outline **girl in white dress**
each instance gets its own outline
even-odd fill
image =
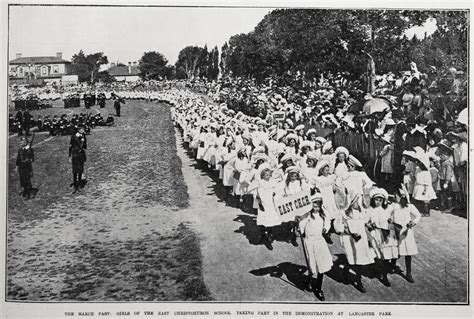
[[[364,293],[366,292],[362,282],[360,266],[366,266],[374,263],[375,253],[369,246],[367,234],[365,225],[368,220],[366,213],[361,210],[361,197],[357,196],[349,205],[349,207],[345,212],[345,214],[340,215],[334,223],[335,229],[341,236],[341,243],[344,249],[346,257],[347,257],[348,265],[346,274],[348,275],[351,271],[355,273],[356,279],[354,282],[354,286],[360,291]]]
[[[301,172],[303,177],[308,184],[312,189],[316,187],[316,181],[318,177],[318,171],[316,168],[318,162],[316,157],[314,153],[310,152],[305,155],[306,161],[305,166],[301,168]],[[301,158],[300,165],[303,160]]]
[[[245,147],[242,147],[238,152],[235,160],[233,164],[233,194],[235,197],[235,202],[238,207],[243,203],[242,195],[246,194],[248,185],[247,180],[247,175],[251,169],[248,157],[246,151]]]
[[[414,203],[418,210],[421,212],[422,216],[429,216],[430,207],[429,207],[430,201],[436,199],[437,197],[432,185],[431,175],[429,171],[429,160],[425,154],[417,154],[417,158],[415,161],[416,166],[415,171],[415,182],[413,191],[413,195]]]
[[[349,155],[347,163],[348,163],[348,172],[341,178],[342,184],[346,189],[347,191],[348,202],[352,201],[354,198],[359,196],[362,199],[363,207],[368,207],[369,201],[369,192],[370,188],[375,184],[367,175],[362,169],[362,165],[360,161],[352,155]]]
[[[333,220],[341,214],[339,209],[337,208],[335,200],[335,186],[336,177],[334,174],[330,174],[330,164],[326,161],[319,161],[316,169],[318,172],[318,176],[315,181],[316,181],[315,186],[322,196],[323,196],[325,213],[329,220]]]
[[[339,146],[341,147],[337,147],[334,154],[336,155],[335,169],[334,172],[336,176],[336,177],[340,178],[344,176],[348,171],[347,160],[349,155],[349,151],[344,147]]]
[[[272,231],[273,227],[281,225],[280,215],[276,210],[274,204],[274,198],[277,185],[276,181],[271,178],[272,174],[271,167],[265,163],[259,167],[259,172],[260,178],[257,190],[258,209],[257,216],[257,225],[261,230],[261,236],[260,240],[269,250],[273,250],[272,243]]]
[[[412,267],[411,269],[412,256],[418,254],[418,250],[414,236],[413,228],[421,221],[421,215],[415,206],[408,201],[408,192],[400,190],[395,194],[396,202],[393,206],[393,222],[397,227],[399,256],[405,256],[406,276],[407,281],[414,284],[414,280],[412,276]],[[396,266],[394,262],[392,266]]]
[[[324,294],[322,290],[323,274],[331,270],[333,263],[332,256],[325,239],[324,234],[328,232],[331,226],[323,207],[323,196],[319,193],[312,196],[313,208],[310,212],[300,220],[297,217],[296,221],[299,221],[299,231],[303,239],[305,252],[309,263],[310,276],[317,275],[316,285],[310,285],[310,288],[322,302],[325,300]]]
[[[286,138],[286,142],[285,153],[288,154],[295,156],[298,154],[298,136],[295,134],[289,134],[284,138]]]
[[[296,194],[304,190],[309,190],[310,188],[308,184],[301,178],[299,169],[295,165],[287,168],[285,172],[287,178],[283,181],[278,183],[278,186],[276,192],[276,199]],[[291,232],[290,241],[293,246],[297,247],[298,245],[296,238],[296,224],[293,222],[288,222],[287,224],[290,234]]]
[[[370,205],[366,212],[369,218],[367,226],[370,232],[369,240],[377,255],[376,264],[376,271],[380,281],[387,287],[391,285],[388,280],[387,275],[390,270],[392,260],[396,260],[398,257],[398,242],[396,237],[395,226],[391,221],[393,209],[392,206],[387,206],[388,193],[384,189],[378,188],[374,188],[370,193],[371,200]]]

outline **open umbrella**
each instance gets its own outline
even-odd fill
[[[382,112],[389,108],[390,104],[387,100],[383,99],[375,98],[374,98],[367,100],[364,104],[362,110],[364,113],[368,113],[370,114],[378,112]]]
[[[468,114],[467,107],[460,112],[458,116],[457,121],[458,122],[465,125],[468,125]]]

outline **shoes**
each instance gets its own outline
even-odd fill
[[[268,235],[264,234],[260,237],[260,243],[263,243],[267,249],[272,250],[273,250],[272,242],[270,238],[269,239]]]
[[[315,296],[321,301],[325,301],[325,297],[323,292],[322,290],[319,290],[315,291]]]
[[[366,293],[366,290],[362,283],[363,282],[358,281],[360,282],[355,282],[354,284],[355,288],[359,290],[360,292],[365,293]]]
[[[388,279],[388,278],[384,276],[380,278],[381,283],[385,286],[388,287],[392,286],[391,285],[391,284]]]
[[[291,243],[294,247],[298,247],[298,242],[297,244],[296,236],[295,236],[291,239],[290,243],[291,241]]]
[[[407,274],[406,277],[407,281],[411,283],[414,283],[415,282],[411,274]]]

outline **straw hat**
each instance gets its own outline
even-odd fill
[[[347,157],[349,156],[349,152],[348,149],[342,146],[338,146],[340,147],[337,147],[334,153],[337,155],[340,153],[346,154],[344,155]]]
[[[363,166],[361,162],[356,158],[352,155],[349,155],[348,159],[348,163],[353,166],[356,167],[361,167]]]

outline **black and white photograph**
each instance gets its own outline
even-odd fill
[[[336,310],[336,305],[397,305],[469,307],[469,113],[470,5],[447,7],[366,7],[331,7],[327,4],[242,6],[221,4],[210,5],[50,3],[4,3],[5,31],[4,115],[5,199],[4,270],[6,318],[21,318],[12,305],[62,306],[53,317],[81,316],[77,311],[67,315],[67,304],[106,303],[108,308],[133,303],[177,306],[183,313],[161,313],[170,316],[185,315],[187,306],[221,306],[222,313],[208,312],[209,317],[255,315],[237,307],[241,303],[253,303],[275,318],[284,315],[272,307],[286,305],[298,316],[298,304],[308,311]]]

